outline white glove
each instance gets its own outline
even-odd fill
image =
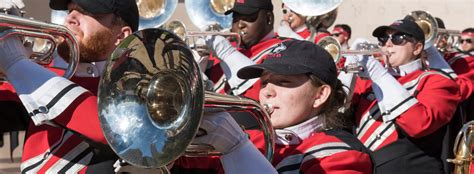
[[[288,22],[286,21],[282,21],[279,26],[277,31],[278,35],[284,37],[293,38],[299,40],[305,40],[301,36],[292,30]]]
[[[207,112],[203,117],[199,128],[204,130],[206,134],[197,137],[193,139],[192,144],[207,144],[211,145],[219,152],[225,155],[239,148],[250,141],[247,136],[240,127],[231,116],[228,112],[223,112],[211,113]]]
[[[28,58],[29,56],[25,48],[20,40],[17,36],[9,36],[0,41],[0,72],[4,72],[5,73],[12,65],[21,60],[25,58]]]
[[[357,56],[360,58],[359,62],[363,65],[365,71],[359,74],[364,76],[368,76],[372,81],[372,85],[373,91],[377,99],[380,110],[383,115],[383,121],[390,121],[398,117],[402,113],[403,113],[419,101],[411,95],[388,71],[388,70],[383,67],[381,63],[372,56]]]
[[[20,13],[20,9],[24,8],[25,5],[24,4],[22,0],[0,0],[0,10],[7,10],[8,12],[8,14],[15,15],[19,15]],[[3,11],[0,12],[3,13]]]
[[[238,78],[237,75],[238,70],[246,66],[253,65],[256,63],[247,57],[234,48],[229,41],[222,36],[218,35],[214,35],[206,37],[206,44],[215,54],[221,61],[220,66],[223,70],[228,83],[231,88],[234,89],[233,94],[238,95],[242,93],[252,86],[258,79],[254,79],[246,80]]]

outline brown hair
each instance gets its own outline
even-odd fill
[[[327,101],[321,106],[321,110],[319,111],[318,115],[323,115],[325,118],[325,123],[324,127],[327,129],[328,128],[351,129],[353,125],[352,118],[351,120],[351,115],[346,112],[344,113],[340,112],[340,108],[343,108],[346,102],[347,95],[343,89],[343,84],[337,78],[335,87],[331,87],[332,91]],[[309,73],[309,78],[314,86],[319,87],[323,85],[328,85],[316,76]]]

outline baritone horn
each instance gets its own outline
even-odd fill
[[[461,32],[457,30],[451,30],[439,28],[436,19],[429,13],[425,11],[419,11],[413,11],[409,13],[406,17],[409,19],[411,19],[419,25],[419,26],[423,31],[425,35],[425,46],[424,48],[426,49],[432,46],[437,46],[438,41],[442,39],[442,37],[448,37],[448,43],[446,46],[450,48],[440,48],[442,49],[451,50],[449,49],[455,48],[455,46],[461,35]]]
[[[447,159],[447,161],[454,164],[455,165],[454,172],[456,174],[469,174],[470,172],[470,166],[473,161],[472,147],[474,139],[474,121],[470,121],[463,125],[456,138],[453,151],[455,155],[455,159]]]
[[[373,46],[373,44],[365,43],[363,43],[367,45],[365,46],[360,46],[361,50],[341,50],[341,46],[339,42],[334,38],[331,36],[326,36],[319,40],[317,44],[318,45],[325,49],[332,57],[336,63],[337,64],[340,60],[341,57],[345,55],[368,55],[376,56],[386,55],[377,47]],[[350,64],[337,71],[340,71],[356,73],[364,70],[364,68],[358,63],[353,63],[355,64]]]
[[[271,161],[274,147],[273,129],[267,112],[256,101],[235,96],[230,96],[204,91],[202,75],[188,46],[180,38],[166,30],[160,29],[147,29],[136,32],[126,38],[120,43],[107,61],[105,70],[100,82],[98,97],[99,119],[105,138],[110,146],[120,158],[135,166],[145,168],[161,168],[184,154],[196,155],[211,154],[217,154],[207,145],[196,145],[190,146],[191,142],[198,130],[203,112],[234,111],[248,111],[255,116],[264,133],[266,144],[266,157]]]
[[[42,39],[48,41],[51,45],[47,51],[43,52],[34,52],[30,58],[30,60],[34,62],[42,65],[46,65],[51,63],[53,59],[52,55],[58,45],[58,40],[62,39],[68,46],[70,50],[69,53],[69,62],[67,69],[62,77],[69,78],[73,76],[79,61],[79,50],[78,43],[74,35],[71,31],[64,26],[60,25],[33,20],[11,15],[4,14],[0,14],[0,30],[2,30],[0,34],[0,40],[1,40],[11,35],[24,36]]]

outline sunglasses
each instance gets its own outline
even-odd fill
[[[405,34],[401,33],[397,33],[390,35],[386,35],[379,37],[378,36],[379,45],[381,46],[385,46],[386,42],[390,39],[393,44],[396,45],[401,45],[407,42],[407,41],[414,42],[415,40],[414,38]]]
[[[333,36],[338,37],[342,34],[340,33],[335,33],[331,34]]]
[[[466,42],[470,44],[471,44],[473,40],[469,38],[470,39],[460,39],[459,42],[462,43]]]

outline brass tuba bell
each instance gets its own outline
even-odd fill
[[[189,149],[189,145],[196,134],[204,111],[220,111],[224,110],[239,111],[250,111],[257,119],[265,135],[266,142],[266,157],[271,160],[274,146],[273,131],[267,112],[255,101],[234,96],[223,95],[204,91],[203,82],[198,65],[186,43],[169,31],[160,29],[147,29],[136,32],[126,38],[120,43],[107,61],[105,70],[100,82],[98,95],[99,117],[101,126],[108,143],[120,158],[137,167],[152,168],[162,167],[173,161],[186,152],[190,152],[194,155],[199,154],[213,154],[208,147],[206,152],[199,152],[199,148]]]
[[[455,159],[447,159],[447,161],[452,163],[455,165],[454,172],[456,174],[469,174],[470,172],[470,166],[473,161],[472,147],[474,140],[474,121],[470,121],[466,123],[465,123],[459,132],[455,140],[454,148],[453,150],[455,155]]]
[[[178,2],[178,0],[137,0],[137,5],[139,12],[139,30],[144,29],[151,28],[155,28],[159,27],[168,20],[172,15],[176,9]]]

